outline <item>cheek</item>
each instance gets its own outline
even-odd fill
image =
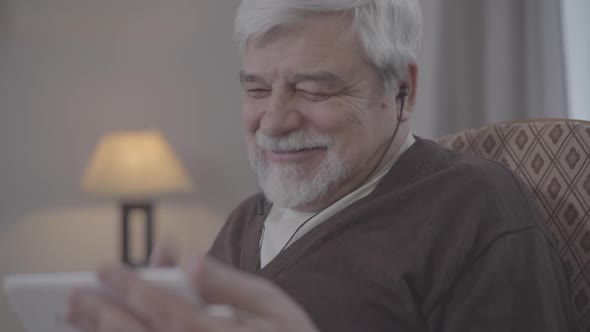
[[[242,103],[242,123],[245,133],[254,133],[259,128],[260,122],[262,116],[262,112],[260,112],[258,107],[256,107],[255,103],[243,96]]]
[[[244,97],[243,96],[242,103],[242,123],[245,142],[249,153],[256,150],[255,138],[255,134],[259,127],[260,120],[261,116],[257,110],[256,106],[251,101]]]
[[[373,148],[372,144],[377,134],[377,128],[374,128],[374,123],[370,116],[372,112],[378,112],[378,110],[364,107],[348,100],[333,100],[323,111],[318,111],[315,122],[317,129],[329,134],[334,138],[335,144],[335,151],[342,160],[353,164],[362,163]]]
[[[346,134],[351,131],[356,131],[364,125],[367,110],[362,109],[351,103],[342,99],[333,99],[323,103],[317,107],[310,107],[307,113],[307,117],[316,129],[320,131],[334,135],[339,135]]]

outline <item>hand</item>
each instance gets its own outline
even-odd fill
[[[178,266],[179,258],[178,248],[174,245],[172,240],[168,239],[160,242],[156,245],[152,253],[149,258],[149,267],[156,268],[170,267],[174,267]]]
[[[269,281],[233,269],[207,258],[200,258],[188,276],[195,290],[206,303],[227,304],[242,313],[235,319],[220,318],[209,315],[204,308],[191,304],[155,285],[141,279],[129,269],[121,266],[107,266],[99,269],[97,275],[102,286],[117,297],[113,300],[89,289],[77,289],[71,294],[67,319],[70,324],[83,331],[102,332],[196,332],[218,331],[231,332],[277,331],[284,332],[309,332],[317,330],[302,309],[281,290]]]

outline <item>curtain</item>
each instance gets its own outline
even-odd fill
[[[414,127],[428,136],[435,137],[461,130],[495,122],[534,118],[567,118],[567,101],[560,7],[559,0],[422,0],[421,4],[424,12],[424,37],[419,59],[421,70],[419,81],[418,102],[415,112]]]

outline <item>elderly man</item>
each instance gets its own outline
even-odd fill
[[[120,267],[103,267],[98,274],[104,285],[120,295],[120,301],[113,302],[85,289],[72,294],[69,321],[85,331],[525,331],[571,331],[568,292],[557,255],[531,206],[531,201],[514,176],[502,166],[442,149],[434,143],[412,136],[407,122],[415,106],[417,71],[415,54],[421,31],[421,13],[415,0],[242,0],[236,20],[236,30],[242,53],[243,121],[250,158],[263,192],[244,201],[231,215],[211,248],[208,259],[198,259],[191,274],[196,291],[209,303],[230,304],[239,314],[233,318],[221,318],[138,279],[132,272]],[[156,253],[162,263],[170,259],[165,250]]]

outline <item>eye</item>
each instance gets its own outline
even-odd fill
[[[301,95],[305,98],[312,101],[322,101],[327,99],[331,97],[331,95],[325,93],[308,91],[304,90],[297,90],[297,93]]]
[[[250,89],[245,89],[246,94],[250,97],[253,98],[258,99],[266,97],[269,95],[270,95],[271,91],[270,89],[258,88],[248,88]]]

